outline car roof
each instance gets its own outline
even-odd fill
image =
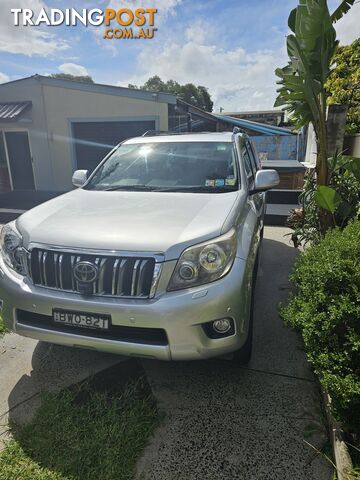
[[[230,132],[206,132],[202,133],[201,132],[197,133],[171,134],[148,135],[137,137],[131,138],[122,143],[128,144],[149,143],[165,143],[172,142],[170,143],[191,142],[232,142],[234,133]]]

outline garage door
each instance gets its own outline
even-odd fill
[[[75,141],[76,164],[78,169],[85,169],[92,171],[111,149],[120,142],[128,138],[141,135],[148,130],[155,130],[155,121],[129,121],[127,122],[79,122],[73,123],[73,133]]]

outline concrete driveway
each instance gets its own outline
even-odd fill
[[[194,362],[163,363],[145,360],[143,364],[165,418],[163,425],[158,431],[138,464],[138,478],[149,480],[326,480],[331,479],[331,469],[325,458],[308,445],[305,440],[320,450],[326,445],[327,438],[322,416],[319,390],[304,355],[300,336],[284,327],[277,313],[279,301],[285,300],[289,292],[288,274],[296,256],[296,250],[289,245],[288,237],[283,237],[289,230],[279,227],[266,227],[261,264],[256,292],[253,359],[247,367],[239,367],[224,359]]]

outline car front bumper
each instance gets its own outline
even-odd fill
[[[156,295],[153,299],[139,300],[103,297],[99,296],[85,297],[75,293],[71,293],[34,286],[25,278],[19,277],[9,270],[0,257],[0,307],[2,303],[2,315],[8,328],[21,335],[47,342],[132,356],[156,358],[163,360],[179,360],[202,359],[229,353],[241,348],[247,338],[249,311],[249,294],[251,287],[251,276],[244,260],[236,258],[233,267],[225,277],[215,282],[201,286],[173,292],[163,292]],[[69,331],[50,329],[38,322],[34,325],[21,323],[19,316],[19,310],[31,313],[38,318],[52,317],[53,308],[75,311],[111,315],[112,325],[136,328],[164,329],[167,339],[166,344],[158,344],[106,338],[100,332],[89,336],[86,331],[75,327]],[[202,324],[222,318],[232,318],[235,325],[235,333],[230,336],[214,339],[209,338],[202,327]]]

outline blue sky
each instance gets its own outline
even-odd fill
[[[30,7],[36,11],[42,7],[65,8],[116,8],[144,6],[159,8],[155,23],[158,30],[153,40],[105,40],[101,37],[105,27],[14,27],[9,8],[29,8],[30,3],[25,0],[0,0],[0,82],[12,80],[37,73],[45,74],[61,72],[90,74],[96,82],[125,86],[129,83],[141,84],[150,76],[158,74],[165,80],[172,78],[181,82],[190,82],[207,86],[215,102],[215,111],[221,107],[228,111],[271,108],[275,97],[275,82],[274,69],[286,63],[285,39],[289,11],[297,4],[297,0],[207,0],[199,2],[192,0],[109,0],[96,2],[75,0],[32,0]],[[360,3],[357,3],[349,14],[336,25],[341,43],[349,43],[360,35]],[[335,8],[337,1],[329,0],[330,8]]]

